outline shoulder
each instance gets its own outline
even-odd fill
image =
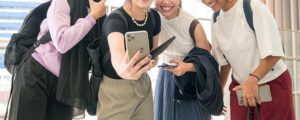
[[[264,12],[270,11],[269,10],[266,5],[261,2],[262,1],[255,0],[251,0],[251,4],[250,4],[254,15],[257,14],[262,13],[266,14]]]
[[[187,20],[192,21],[197,18],[195,17],[186,11],[181,9],[180,12],[180,16],[178,17],[181,17]]]
[[[70,13],[70,6],[68,2],[68,0],[52,0],[51,3],[50,7],[49,8],[49,9],[53,9],[55,11],[69,11]]]
[[[154,10],[155,9],[151,9],[150,8],[149,13],[152,14],[156,21],[160,21],[160,19],[161,19],[159,14],[158,11]]]
[[[155,18],[156,17],[160,17],[160,16],[157,10],[156,10],[152,8],[149,10],[149,13],[153,14]]]
[[[260,1],[258,0],[251,0],[251,6],[254,18],[253,16],[254,21],[255,20],[259,20],[263,18],[269,19],[273,19],[274,16],[272,14],[267,6]]]
[[[251,7],[260,7],[265,5],[260,1],[258,0],[250,0],[251,2]]]
[[[120,8],[118,9],[117,10],[122,14],[123,13],[123,16],[122,16],[119,14],[115,12],[117,11],[112,12],[106,17],[104,21],[104,25],[108,25],[111,26],[111,24],[125,24],[123,25],[127,24],[126,22],[127,19],[123,12],[120,10]],[[124,20],[125,18],[126,20]]]
[[[116,12],[118,12],[123,13],[123,14],[125,17],[124,13],[119,9],[116,10],[112,12],[107,16],[106,20],[122,20],[122,19],[121,15]]]

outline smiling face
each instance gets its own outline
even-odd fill
[[[167,18],[175,18],[179,13],[180,0],[156,0],[155,3],[156,6],[160,13]]]
[[[214,11],[215,11],[215,12],[220,10],[221,8],[221,6],[223,6],[225,2],[223,1],[225,0],[202,0],[200,1],[209,7]]]

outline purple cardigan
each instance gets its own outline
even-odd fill
[[[44,35],[49,29],[52,40],[45,44],[41,44],[35,51],[32,55],[32,57],[44,67],[52,73],[58,77],[61,64],[62,53],[63,54],[65,53],[77,44],[91,29],[95,25],[96,21],[89,13],[85,18],[81,18],[76,21],[75,25],[70,26],[70,7],[67,0],[53,0],[50,6],[47,14],[47,18],[43,21],[40,27],[40,32],[38,36],[39,40],[43,34]]]

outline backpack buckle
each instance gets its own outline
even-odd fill
[[[38,39],[34,44],[35,49],[36,48],[40,45],[40,41]]]

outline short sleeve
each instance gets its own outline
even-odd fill
[[[160,16],[157,11],[153,10],[152,11],[154,15],[155,22],[155,26],[153,36],[155,36],[160,33],[161,29],[161,20]]]
[[[225,58],[224,59],[224,55],[220,48],[216,39],[217,39],[214,34],[213,25],[212,27],[212,33],[211,31],[212,35],[211,33],[212,37],[212,54],[215,58],[221,67],[222,66],[226,65],[228,64]]]
[[[250,3],[253,11],[253,22],[255,30],[256,37],[260,55],[260,58],[263,59],[270,55],[273,56],[284,56],[283,48],[281,39],[279,31],[275,20],[274,17],[269,10],[264,4],[259,1],[254,1]]]
[[[109,34],[113,32],[119,32],[123,34],[125,34],[126,30],[126,24],[124,20],[123,21],[120,15],[119,17],[119,15],[115,13],[111,13],[104,21],[103,25],[102,30],[105,36],[108,37]]]

